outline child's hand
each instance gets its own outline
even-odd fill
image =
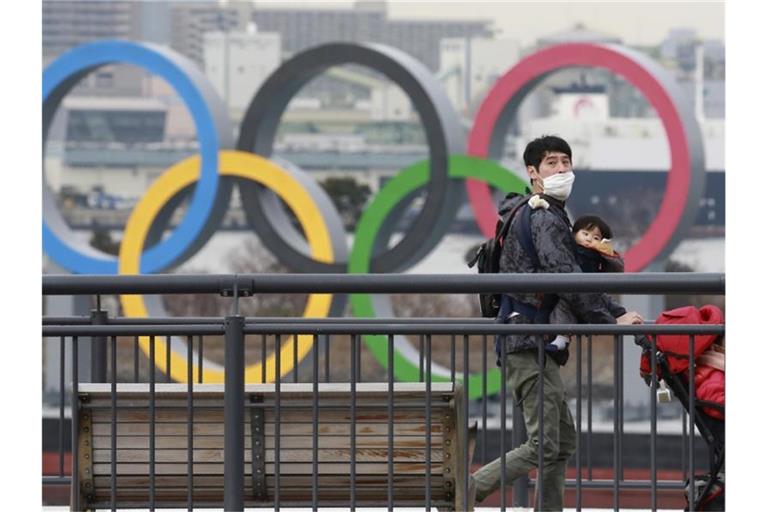
[[[604,254],[611,256],[615,254],[615,252],[609,239],[602,239],[601,241],[597,241],[591,242],[590,247]]]

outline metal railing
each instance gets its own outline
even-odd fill
[[[195,383],[203,382],[203,336],[223,336],[225,349],[224,460],[224,509],[241,510],[244,505],[244,340],[247,335],[261,335],[263,362],[266,358],[268,337],[274,337],[276,347],[280,336],[306,334],[314,336],[311,377],[305,378],[313,384],[313,468],[317,468],[317,394],[320,381],[319,359],[320,339],[325,351],[325,383],[331,382],[332,336],[345,336],[351,353],[349,373],[354,426],[355,390],[362,373],[360,336],[374,334],[387,336],[388,410],[392,419],[393,399],[394,335],[419,335],[419,381],[425,383],[429,401],[433,354],[432,336],[450,335],[450,382],[469,382],[470,336],[482,336],[483,351],[482,366],[481,442],[473,460],[488,462],[489,444],[486,347],[489,336],[511,334],[568,334],[576,336],[576,476],[565,483],[575,490],[576,509],[581,509],[585,490],[613,490],[613,508],[619,510],[622,489],[649,489],[652,510],[656,510],[659,489],[682,489],[682,482],[657,480],[656,334],[688,334],[692,353],[695,334],[724,334],[724,326],[662,325],[623,326],[611,325],[499,325],[489,319],[403,318],[369,319],[247,318],[237,315],[240,298],[265,293],[454,293],[590,291],[629,294],[725,294],[724,274],[649,274],[511,275],[448,276],[436,275],[159,275],[137,276],[43,276],[43,295],[82,295],[196,293],[232,296],[234,315],[222,317],[111,318],[99,309],[89,317],[43,317],[43,337],[60,339],[59,475],[43,477],[43,484],[71,484],[74,509],[79,509],[78,459],[73,455],[71,477],[64,472],[64,366],[67,337],[71,339],[72,369],[71,387],[72,453],[77,451],[79,431],[73,424],[78,412],[78,337],[91,337],[93,347],[92,380],[111,383],[112,445],[111,508],[116,508],[115,431],[117,376],[117,337],[132,336],[134,345],[133,382],[139,382],[139,336],[151,336],[149,361],[154,361],[155,337],[185,336],[187,343],[189,409],[194,407],[191,396]],[[625,480],[623,464],[622,336],[644,334],[653,340],[649,480]],[[614,414],[612,479],[594,479],[592,472],[592,336],[614,336]],[[500,386],[499,455],[508,451],[508,413],[513,412],[513,444],[518,445],[526,439],[520,410],[508,411],[506,386]],[[149,498],[146,505],[155,509],[154,419],[156,371],[147,371],[150,401]],[[281,357],[276,357],[276,434],[275,511],[281,506],[279,445],[281,372],[279,366]],[[695,470],[694,415],[687,416],[686,463],[692,495]],[[584,337],[587,345],[587,412],[589,416],[585,451],[582,440],[583,363]],[[526,506],[532,481],[521,477],[514,482],[514,505]],[[350,459],[350,501],[342,506],[360,506],[355,494],[355,456]],[[688,374],[689,411],[694,410],[694,379],[692,357]],[[396,501],[392,491],[392,461],[390,457],[388,476],[388,506],[391,511]],[[312,480],[312,499],[304,505],[319,508],[316,472]],[[502,468],[500,507],[507,508],[506,475]],[[456,337],[462,338],[462,370],[457,371]],[[431,480],[426,478],[424,507],[431,506]],[[191,481],[186,507],[205,506],[193,501]],[[166,350],[166,382],[170,382],[170,350]],[[300,382],[299,364],[293,364],[293,382]],[[354,454],[356,437],[352,428],[349,441]],[[469,482],[468,472],[464,482],[464,510]],[[197,356],[198,375],[192,375],[193,357]],[[469,410],[469,395],[463,394],[464,410]],[[545,359],[543,344],[539,348],[540,366]],[[187,460],[192,478],[191,443]],[[539,461],[542,468],[543,443],[539,443]],[[427,469],[431,464],[431,450],[427,452]],[[462,425],[467,440],[468,422]],[[587,476],[582,475],[586,455]],[[465,445],[462,454],[472,457]],[[538,387],[540,407],[543,389]],[[429,427],[426,443],[431,446]],[[502,364],[502,383],[506,376]],[[198,350],[194,355],[195,337]]]

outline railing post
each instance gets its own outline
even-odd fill
[[[91,339],[91,349],[90,353],[91,363],[91,382],[98,383],[103,383],[107,381],[107,338],[104,336],[93,336]],[[91,325],[103,325],[107,324],[108,316],[107,311],[102,310],[100,307],[91,311]]]
[[[243,495],[244,481],[244,352],[244,318],[240,316],[228,316],[225,320],[225,399],[224,410],[225,414],[224,465],[224,507],[226,511],[242,511],[244,507]]]
[[[513,445],[516,447],[520,446],[527,441],[527,436],[524,417],[522,413],[522,408],[518,405],[513,406]],[[528,507],[528,497],[530,481],[528,474],[515,478],[514,485],[514,507]]]

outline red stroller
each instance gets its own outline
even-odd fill
[[[709,472],[704,475],[695,475],[695,496],[691,496],[689,482],[686,482],[686,498],[689,505],[693,502],[694,510],[724,510],[725,490],[724,464],[725,460],[725,354],[723,337],[718,335],[695,335],[694,340],[695,374],[694,381],[695,390],[694,411],[689,410],[689,381],[688,377],[690,336],[686,334],[678,335],[658,335],[656,344],[657,370],[660,386],[660,398],[670,391],[680,402],[685,410],[692,415],[696,426],[706,443],[709,451]],[[690,306],[664,312],[656,320],[656,324],[724,324],[724,318],[721,310],[715,306],[707,305],[699,309]],[[650,356],[653,346],[649,336],[636,336],[636,343],[643,348],[640,366],[640,371],[647,384],[651,385],[651,361]]]

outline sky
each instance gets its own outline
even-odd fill
[[[388,11],[391,18],[450,19],[454,20],[485,19],[492,20],[500,36],[515,39],[525,46],[535,43],[538,37],[573,28],[578,23],[583,23],[589,29],[617,36],[630,45],[655,45],[665,38],[672,28],[692,28],[699,38],[725,40],[725,2],[661,2],[639,1],[585,2],[545,2],[418,0],[389,0]],[[351,0],[290,2],[269,0],[256,0],[255,6],[305,8],[352,8],[355,2]]]

